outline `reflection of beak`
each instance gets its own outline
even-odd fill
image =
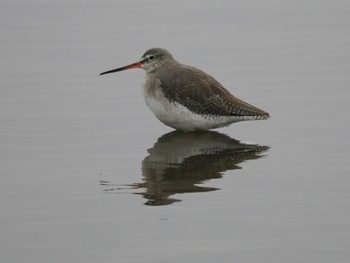
[[[141,68],[144,62],[143,60],[140,61],[126,66],[111,70],[101,73],[100,75],[108,74],[110,73],[117,72],[125,70],[127,70],[135,68]]]

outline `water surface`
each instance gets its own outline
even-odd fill
[[[0,75],[1,79],[0,98],[0,210],[0,262],[318,262],[350,262],[349,162],[350,34],[350,4],[345,1],[220,1],[215,3],[199,1],[130,1],[125,3],[116,1],[55,1],[1,1],[0,8]],[[141,69],[100,77],[100,72],[136,61],[147,49],[157,46],[168,49],[180,62],[201,68],[212,75],[238,97],[269,112],[270,120],[240,123],[209,133],[180,134],[161,124],[145,106],[140,87],[145,74]]]

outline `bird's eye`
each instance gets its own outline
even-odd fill
[[[155,56],[154,55],[150,55],[149,58],[149,60],[154,60],[155,58]]]

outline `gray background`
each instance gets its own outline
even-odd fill
[[[350,2],[313,0],[219,1],[31,1],[3,0],[0,4],[0,163],[0,262],[275,262],[350,262],[349,98],[350,68]],[[143,188],[134,186],[145,181],[141,163],[160,136],[172,131],[157,120],[145,105],[140,88],[145,74],[144,70],[135,70],[99,77],[100,72],[137,61],[145,51],[152,47],[165,47],[181,62],[200,68],[212,75],[237,96],[269,112],[272,118],[267,121],[238,123],[218,131],[236,140],[252,142],[270,147],[261,158],[240,163],[239,168],[222,172],[222,178],[201,181],[201,186],[221,189],[216,191],[176,194],[171,197],[181,201],[163,206],[147,206]]]

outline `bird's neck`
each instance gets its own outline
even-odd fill
[[[151,64],[153,65],[149,65],[149,67],[145,68],[147,74],[153,74],[161,68],[165,68],[170,67],[173,65],[178,63],[177,61],[172,59],[173,60],[166,60],[156,61],[158,62]]]

